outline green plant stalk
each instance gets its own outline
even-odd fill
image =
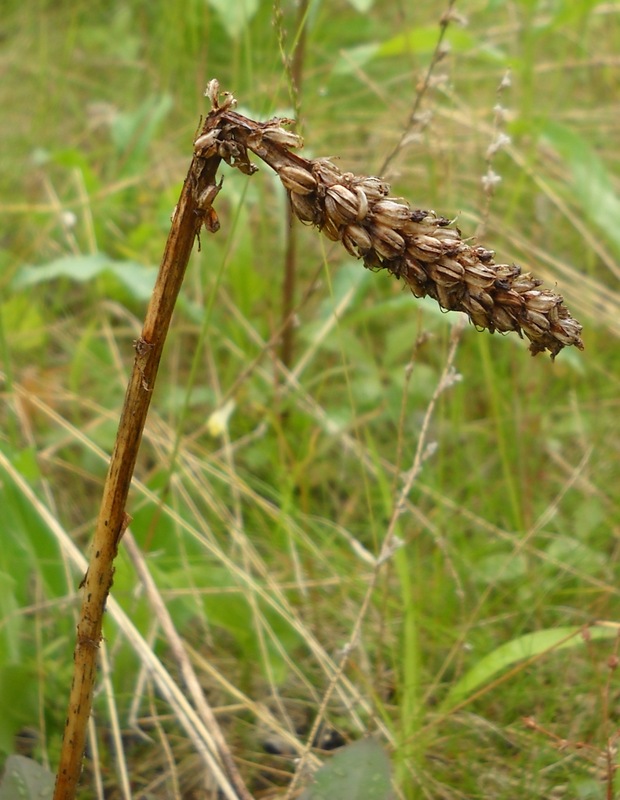
[[[399,786],[405,787],[409,784],[408,778],[412,765],[418,766],[424,757],[424,746],[415,740],[420,728],[421,713],[420,666],[421,660],[419,638],[419,630],[412,578],[414,571],[409,561],[407,547],[402,547],[394,555],[394,562],[399,581],[403,612],[401,651],[402,655],[399,696],[400,718],[399,744],[396,756],[396,781]],[[409,796],[414,797],[412,787]]]
[[[125,509],[138,452],[162,353],[172,314],[182,283],[194,242],[203,225],[213,233],[218,229],[217,217],[211,206],[218,190],[215,178],[220,159],[216,154],[207,159],[194,154],[174,215],[156,283],[149,303],[141,336],[134,344],[136,355],[122,410],[115,444],[109,466],[91,551],[89,566],[81,585],[84,591],[74,654],[74,674],[70,694],[68,712],[53,800],[74,800],[77,791],[96,677],[98,648],[102,637],[102,621],[106,603],[113,580],[114,562],[122,536],[130,520]],[[249,797],[228,752],[219,752],[220,757],[240,797]],[[213,119],[208,117],[203,130],[207,131]]]

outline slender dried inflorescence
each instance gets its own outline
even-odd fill
[[[362,259],[365,266],[372,269],[385,269],[405,282],[416,297],[432,296],[444,310],[465,312],[476,327],[494,332],[514,331],[530,339],[530,351],[534,354],[548,350],[553,358],[566,346],[573,345],[582,350],[581,325],[570,314],[561,296],[541,287],[541,281],[513,264],[495,263],[495,253],[473,242],[465,241],[454,222],[429,210],[414,209],[403,199],[390,196],[390,186],[381,179],[342,172],[329,158],[306,159],[291,151],[303,145],[302,139],[284,127],[290,120],[278,119],[258,123],[234,112],[234,98],[227,93],[221,103],[217,82],[212,80],[207,90],[213,108],[195,145],[197,154],[207,158],[215,155],[249,175],[257,169],[248,159],[249,149],[275,170],[288,193],[294,214],[304,223],[314,225],[333,241],[340,241],[352,256]]]

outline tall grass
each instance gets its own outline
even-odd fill
[[[613,5],[577,0],[548,4],[523,2],[455,4],[469,24],[449,23],[449,50],[439,63],[406,145],[388,168],[394,189],[415,204],[457,218],[464,233],[481,228],[485,244],[545,278],[584,325],[585,352],[531,359],[521,340],[463,330],[452,362],[460,378],[436,396],[458,320],[409,295],[388,275],[371,273],[304,227],[297,231],[295,347],[288,369],[278,360],[287,199],[266,168],[250,179],[227,170],[217,206],[222,228],[195,252],[170,335],[130,499],[131,532],[254,795],[282,794],[323,704],[321,735],[348,742],[374,731],[390,753],[397,791],[402,797],[612,796],[618,560],[618,293],[618,164],[616,155],[618,12]],[[82,553],[88,546],[136,337],[199,119],[207,109],[202,90],[215,75],[255,117],[287,112],[292,101],[270,3],[259,3],[251,19],[223,17],[214,4],[190,3],[178,14],[165,4],[13,4],[7,4],[3,53],[0,200],[4,229],[0,254],[2,377],[0,611],[0,751],[15,753],[17,732],[36,731],[30,750],[41,763],[55,767],[64,723]],[[338,154],[342,170],[375,172],[399,140],[438,39],[438,4],[309,4],[301,111],[308,155]],[[121,551],[105,631],[106,659],[83,782],[90,797],[104,784],[107,797],[186,797],[211,791],[198,752],[177,721],[184,712],[174,655],[129,553]],[[492,157],[501,180],[489,202],[482,183],[500,102],[511,144]],[[393,531],[402,544],[379,570],[376,561],[415,454],[421,464]],[[284,51],[291,54],[299,23],[293,9],[283,4]],[[585,637],[571,633],[593,620],[607,621]],[[164,664],[163,685],[149,677],[156,657]],[[497,96],[497,88],[509,67],[512,86]],[[327,757],[313,750],[307,769]]]

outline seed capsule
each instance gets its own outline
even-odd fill
[[[482,264],[477,264],[472,266],[468,266],[465,271],[465,279],[468,284],[473,287],[485,289],[492,286],[496,278],[496,274],[493,269]]]
[[[406,221],[410,219],[410,210],[409,206],[389,200],[381,200],[372,205],[372,212],[373,216],[378,222],[387,226],[393,226]]]
[[[333,220],[329,217],[326,217],[323,225],[320,230],[332,241],[339,241],[341,237],[341,234],[339,226],[335,224]]]
[[[294,193],[305,195],[309,194],[316,190],[317,186],[316,180],[312,174],[300,167],[292,166],[284,166],[279,169],[278,173],[281,181],[285,188]]]
[[[369,207],[368,200],[366,195],[363,190],[359,187],[354,187],[353,191],[354,191],[357,198],[358,204],[358,208],[356,216],[356,219],[358,222],[363,220],[367,216]]]
[[[529,323],[534,325],[542,331],[547,331],[550,327],[549,321],[545,315],[540,313],[536,311],[533,311],[528,308],[525,315]]]
[[[320,216],[316,203],[316,200],[308,195],[303,195],[292,191],[289,195],[294,214],[303,222],[318,224]]]
[[[561,298],[548,292],[537,290],[531,290],[523,294],[523,298],[527,306],[528,310],[532,310],[545,313],[557,305],[561,302]]]
[[[422,261],[429,262],[436,261],[439,257],[443,255],[443,250],[442,243],[434,237],[426,235],[417,235],[407,242],[407,249],[414,257]]]
[[[500,306],[496,306],[493,311],[493,321],[497,329],[503,332],[506,332],[515,330],[519,327],[516,322],[506,310]]]
[[[351,224],[344,229],[342,236],[342,240],[343,244],[349,253],[356,257],[360,257],[364,255],[371,249],[372,245],[371,239],[369,234],[362,226]]]
[[[358,203],[357,196],[348,189],[340,184],[335,184],[327,189],[325,197],[325,207],[327,215],[338,225],[343,225],[356,219],[358,211]]]
[[[325,187],[329,187],[340,182],[342,179],[342,174],[334,164],[327,158],[319,158],[312,161],[312,169],[320,183],[325,185]]]
[[[463,266],[457,261],[451,258],[443,257],[437,267],[439,274],[445,279],[455,281],[461,280],[463,278],[465,271]]]
[[[281,127],[274,127],[266,127],[262,132],[263,138],[273,143],[282,145],[288,148],[302,148],[304,143],[302,137]]]
[[[398,257],[405,250],[405,242],[402,236],[391,228],[383,225],[373,225],[370,230],[373,247],[381,257],[389,259]]]
[[[376,177],[363,177],[352,180],[352,185],[362,190],[368,198],[370,200],[378,200],[388,195],[390,190],[389,184]]]

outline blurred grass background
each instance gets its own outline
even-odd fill
[[[362,608],[362,629],[324,713],[325,729],[347,742],[380,728],[403,797],[603,797],[611,784],[619,693],[614,678],[618,608],[619,221],[620,5],[589,0],[462,0],[446,31],[447,52],[436,66],[415,124],[388,173],[395,195],[458,220],[461,230],[555,286],[584,327],[585,351],[532,359],[520,339],[463,330],[452,363],[459,379],[435,397],[458,319],[411,297],[387,274],[373,274],[308,228],[298,229],[295,348],[289,371],[283,370],[276,341],[282,318],[282,275],[287,236],[286,198],[266,166],[250,179],[223,167],[224,187],[216,203],[222,227],[193,256],[162,364],[129,508],[133,533],[255,796],[282,794],[294,762],[272,740],[274,728],[305,741]],[[133,351],[200,116],[208,110],[203,90],[213,76],[239,99],[240,111],[261,119],[293,112],[295,100],[282,56],[292,56],[302,28],[294,3],[190,1],[185,4],[6,2],[0,29],[0,343],[1,347],[0,754],[16,752],[16,734],[31,731],[34,757],[53,768],[58,757],[71,672],[79,571],[72,567],[63,532],[85,552],[90,537]],[[338,157],[341,168],[374,175],[400,138],[438,41],[443,3],[309,2],[302,24],[305,43],[299,102],[306,154]],[[105,626],[109,678],[96,702],[96,727],[83,780],[89,798],[100,779],[107,797],[203,797],[205,776],[190,743],[144,674],[134,643],[109,620]],[[122,551],[112,593],[175,678],[175,663],[129,557]],[[368,609],[362,604],[401,486],[417,455],[420,468],[395,531],[404,544],[382,568]],[[595,619],[609,621],[600,640],[570,639],[570,650],[546,651],[568,632]],[[489,199],[481,182],[489,167],[503,179]],[[487,150],[502,132],[511,142],[490,158]],[[510,85],[497,92],[509,69]]]

